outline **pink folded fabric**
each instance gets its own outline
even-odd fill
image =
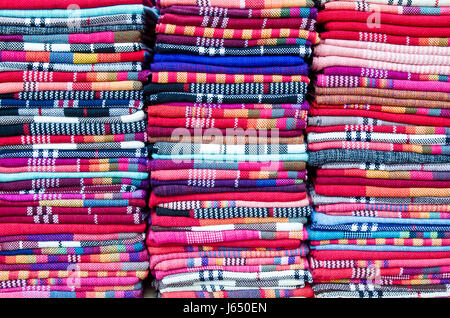
[[[369,42],[352,40],[330,39],[325,39],[320,42],[327,45],[351,48],[366,49],[370,50],[387,52],[396,53],[411,54],[430,55],[437,55],[446,57],[450,56],[450,47],[428,46],[418,46],[398,45],[386,43]]]
[[[360,67],[391,70],[396,71],[426,74],[431,74],[450,75],[450,66],[442,65],[419,65],[401,64],[382,61],[378,61],[361,58],[346,57],[338,56],[318,56],[313,59],[312,69],[316,71],[319,71],[327,67],[340,66],[344,65],[348,67]]]
[[[440,66],[450,66],[450,56],[432,55],[421,55],[417,53],[412,54],[384,51],[377,51],[370,49],[351,48],[325,44],[319,44],[314,51],[316,56],[337,56],[357,58],[368,60],[380,61],[413,65],[429,65],[437,67]]]

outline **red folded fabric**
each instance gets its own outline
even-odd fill
[[[417,46],[443,46],[447,47],[450,46],[450,38],[446,37],[434,38],[430,38],[426,36],[421,38],[419,37],[408,36],[406,35],[400,36],[380,33],[379,29],[371,29],[367,32],[363,32],[362,30],[352,31],[337,30],[320,33],[321,39],[337,39],[350,40],[370,42],[385,43],[402,45]]]
[[[403,15],[384,13],[377,13],[378,20],[373,22],[378,22],[382,24],[412,26],[427,26],[431,27],[444,26],[450,26],[450,19],[446,16],[437,16],[415,15]],[[346,22],[350,21],[355,22],[362,22],[367,23],[374,14],[373,12],[363,12],[348,10],[325,10],[319,12],[317,22],[321,24],[329,22]],[[377,28],[371,30],[376,30]]]
[[[357,196],[360,197],[393,197],[397,198],[424,197],[445,197],[450,195],[450,188],[416,188],[418,187],[404,188],[376,187],[372,186],[346,185],[340,185],[336,187],[331,187],[327,185],[323,185],[315,184],[315,193],[326,196],[353,197]]]
[[[150,4],[150,1],[146,0],[44,0],[46,1],[38,0],[18,0],[14,1],[8,0],[0,0],[0,8],[5,9],[15,10],[16,9],[20,10],[43,9],[65,9],[88,8],[103,7],[121,5],[143,4],[143,1]]]
[[[283,222],[288,222],[288,218],[241,218],[219,219],[196,219],[188,217],[182,217],[160,216],[153,212],[151,215],[152,225],[156,226],[169,227],[203,226],[215,225],[232,224],[239,224],[260,223]]]
[[[150,199],[149,206],[153,207],[159,204],[164,203],[180,201],[199,201],[222,200],[224,201],[229,200],[261,201],[264,202],[273,202],[275,198],[277,202],[281,202],[296,201],[305,199],[307,196],[305,192],[301,193],[295,193],[279,192],[275,193],[271,192],[249,192],[241,193],[237,192],[219,193],[198,194],[190,195],[179,195],[167,197],[158,197],[152,192]]]
[[[343,116],[347,117],[351,116],[356,117],[364,117],[371,118],[398,123],[402,123],[425,126],[437,126],[450,127],[450,118],[446,118],[423,116],[419,115],[407,114],[399,114],[379,112],[363,110],[349,109],[335,109],[313,108],[310,112],[310,117],[317,116]]]
[[[216,17],[212,18],[200,16],[190,16],[165,13],[159,18],[159,23],[187,26],[214,27],[217,28],[240,29],[261,29],[300,28],[312,31],[314,30],[314,24],[312,19],[294,18],[272,18],[268,19],[264,18],[244,18],[246,19]]]
[[[264,289],[256,290],[251,290],[251,295],[261,295],[257,297],[259,298],[267,294],[264,298],[270,298],[281,297],[295,297],[310,298],[315,297],[312,288],[308,285],[303,288],[299,289],[293,289],[285,290],[281,288],[264,290]],[[247,294],[239,291],[219,291],[215,292],[195,291],[181,291],[179,292],[170,292],[162,293],[161,296],[163,298],[235,298],[235,295],[244,295]]]
[[[308,126],[306,130],[308,133],[313,132],[321,133],[332,132],[361,131],[370,132],[392,133],[405,134],[438,134],[446,131],[445,127],[418,126],[384,126],[362,125],[338,125],[334,126],[326,126],[322,127],[314,126]]]
[[[416,251],[412,252],[408,251],[373,251],[351,250],[311,250],[310,253],[316,260],[350,260],[361,259],[368,260],[391,259],[429,259],[446,258],[450,257],[450,251],[436,252],[422,252]]]
[[[291,249],[298,248],[301,244],[301,240],[289,239],[280,239],[276,240],[251,240],[230,242],[208,243],[208,246],[217,247],[223,247],[246,248],[276,248]],[[148,239],[146,241],[148,247],[158,247],[165,248],[174,246],[178,246],[176,245],[172,244],[168,245],[160,244],[155,244],[155,242]],[[179,246],[186,246],[181,244]]]
[[[65,225],[57,224],[28,224],[8,223],[0,225],[0,236],[34,234],[58,234],[62,233],[85,234],[94,234],[117,233],[141,233],[145,232],[146,224],[136,225],[89,225],[69,224]]]
[[[442,38],[450,36],[450,28],[434,27],[426,27],[404,26],[383,24],[375,25],[366,23],[354,22],[329,22],[324,24],[325,30],[330,31],[345,31],[368,32],[374,32],[393,35],[420,37],[428,38],[433,37],[437,37]]]
[[[344,177],[317,177],[314,182],[315,184],[322,185],[332,185],[336,187],[340,185],[361,185],[374,186],[399,188],[403,187],[430,188],[450,188],[450,181],[440,181],[418,180],[399,180],[377,179],[362,178]]]

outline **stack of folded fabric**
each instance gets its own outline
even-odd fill
[[[0,5],[0,142],[0,297],[138,297],[142,295],[141,282],[148,274],[148,253],[145,248],[145,212],[148,183],[148,150],[145,144],[147,138],[145,114],[143,110],[143,83],[150,73],[144,67],[149,54],[140,40],[146,16],[151,27],[153,14],[144,14],[144,6],[141,0],[66,0],[43,1],[35,0],[17,1],[1,0]]]
[[[317,168],[311,193],[315,208],[310,229],[311,249],[311,262],[315,294],[319,297],[433,297],[450,296],[450,111],[450,46],[450,1],[412,0],[367,0],[363,2],[351,1],[325,1],[325,10],[319,13],[318,22],[323,23],[322,43],[315,49],[314,67],[319,73],[315,82],[315,101],[310,114],[308,132],[308,144],[311,165]]]
[[[147,241],[150,254],[150,267],[156,279],[154,283],[161,297],[299,297],[312,296],[311,277],[305,257],[308,251],[303,242],[307,236],[304,226],[311,211],[305,185],[307,156],[303,136],[309,105],[304,98],[309,82],[307,60],[311,53],[311,45],[318,43],[318,35],[313,31],[317,13],[313,1],[301,0],[262,1],[258,0],[201,1],[189,0],[160,0],[160,18],[156,28],[156,42],[151,84],[144,88],[149,114],[149,140],[152,145],[151,180],[151,226]]]

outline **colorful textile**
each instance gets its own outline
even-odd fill
[[[354,1],[325,1],[325,10],[318,14],[318,22],[323,24],[322,43],[316,47],[313,67],[319,72],[315,81],[315,100],[311,105],[308,121],[307,137],[310,165],[316,168],[309,193],[315,206],[308,229],[311,251],[310,262],[314,285],[313,290],[317,297],[381,298],[386,297],[446,297],[449,216],[448,212],[450,177],[448,173],[448,118],[447,69],[450,53],[448,49],[448,8],[438,6],[446,4],[423,1],[398,1],[370,0],[363,3]],[[373,21],[373,9],[377,12],[377,21]]]
[[[143,88],[148,105],[148,134],[152,159],[150,163],[152,192],[149,205],[151,210],[147,243],[151,261],[150,269],[156,280],[152,283],[162,297],[311,297],[311,277],[303,241],[307,239],[305,225],[312,212],[306,190],[306,163],[308,159],[303,131],[307,123],[310,106],[306,99],[311,48],[319,40],[314,28],[317,11],[309,1],[252,1],[219,3],[213,1],[195,2],[187,1],[160,1],[161,15],[156,26],[157,32],[151,82]]]

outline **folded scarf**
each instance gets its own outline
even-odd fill
[[[126,149],[122,150],[110,150],[85,151],[77,150],[79,151],[65,150],[31,150],[22,151],[8,150],[3,150],[0,154],[0,158],[69,158],[85,158],[89,159],[96,158],[149,158],[149,152],[147,148],[137,149],[130,150]]]
[[[24,71],[22,72],[4,72],[0,73],[0,83],[21,82],[19,81],[28,82],[71,82],[75,83],[82,82],[109,82],[132,81],[137,81],[146,82],[151,71],[131,72],[87,72],[83,73],[55,72],[31,71]]]
[[[0,42],[26,42],[37,43],[82,44],[107,43],[121,43],[140,42],[141,38],[141,32],[138,30],[132,30],[130,31],[102,32],[87,34],[78,34],[74,33],[70,34],[38,35],[0,35]]]
[[[293,29],[246,29],[220,29],[216,28],[183,26],[177,25],[159,23],[156,27],[155,32],[168,35],[177,35],[195,37],[201,37],[219,39],[227,39],[231,40],[235,39],[240,40],[264,39],[279,38],[300,38],[309,41],[313,44],[317,44],[319,41],[319,37],[316,32],[293,28]]]
[[[194,118],[165,118],[162,122],[161,118],[153,117],[148,117],[148,125],[163,127],[176,127],[197,128],[228,128],[230,127],[246,129],[271,129],[294,130],[304,129],[306,125],[305,119],[297,118],[255,119],[238,118],[234,119],[228,118],[224,119]]]
[[[252,180],[275,179],[306,179],[306,171],[258,171],[224,170],[209,170],[205,169],[201,170],[194,169],[184,170],[180,169],[178,170],[160,170],[152,171],[151,175],[154,180],[180,180],[184,179],[189,180],[211,180],[222,179],[237,180],[241,179],[245,180],[248,179]]]
[[[323,69],[323,75],[332,76],[330,75],[341,76],[358,76],[371,78],[404,80],[419,81],[431,81],[448,82],[450,79],[446,76],[434,74],[423,74],[403,72],[392,71],[386,70],[365,68],[361,67],[355,67],[336,66]]]
[[[309,126],[306,131],[310,133],[312,137],[315,133],[326,134],[322,136],[328,136],[329,133],[335,133],[346,132],[349,137],[353,136],[355,139],[366,134],[377,133],[393,134],[394,139],[396,134],[406,134],[411,135],[410,137],[414,139],[413,135],[425,135],[424,138],[430,138],[430,135],[448,135],[450,131],[448,128],[444,127],[422,126],[378,126],[366,125],[352,126],[339,125],[335,126],[327,126],[323,127],[313,126]]]
[[[415,171],[413,170],[422,171],[448,171],[448,163],[432,164],[427,163],[421,164],[408,163],[390,164],[383,164],[361,163],[347,163],[343,162],[341,163],[336,163],[326,164],[321,166],[322,170],[337,169],[356,169],[365,170],[388,171]]]
[[[419,27],[446,27],[450,26],[450,22],[446,16],[426,16],[416,15],[412,16],[408,15],[394,14],[380,12],[377,18],[377,23],[384,25],[412,26]],[[330,22],[345,22],[349,21],[354,22],[365,22],[369,21],[373,14],[372,12],[360,12],[353,10],[324,10],[318,15],[317,20],[318,23],[322,24]],[[409,34],[413,36],[411,33],[401,33],[404,34]],[[360,31],[366,31],[365,29]]]
[[[170,13],[166,13],[157,21],[161,24],[206,27],[227,29],[275,29],[288,28],[292,29],[299,28],[310,31],[315,31],[315,20],[302,18],[272,18],[268,19],[260,18],[246,18],[238,19],[240,18],[208,17],[209,16],[201,17],[179,15]]]
[[[52,100],[54,106],[54,100],[60,100],[58,99],[66,100],[70,100],[109,99],[116,99],[141,100],[143,97],[143,91],[139,90],[129,90],[127,91],[50,91],[28,92],[21,92],[13,94],[1,94],[0,97],[7,99],[26,100],[40,100],[38,101]]]
[[[196,84],[192,83],[188,84],[149,84],[144,87],[144,94],[149,95],[162,92],[206,94],[211,95],[218,94],[231,95],[229,94],[249,96],[263,94],[280,94],[281,96],[284,94],[306,94],[308,84],[301,82],[294,82],[290,83],[266,83],[268,84],[258,83],[230,84]]]
[[[0,3],[0,7],[11,10],[30,9],[46,9],[50,7],[53,9],[67,9],[71,5],[76,5],[80,8],[106,7],[110,6],[119,5],[127,5],[140,4],[143,2],[140,0],[94,0],[96,1],[88,0],[61,0],[44,3],[38,0],[34,0],[22,1],[12,3],[6,0],[2,0]]]
[[[314,2],[309,0],[246,0],[242,1],[234,0],[227,1],[227,3],[224,3],[218,0],[208,0],[205,2],[200,4],[205,7],[215,7],[235,9],[261,9],[280,8],[303,7],[315,7]],[[160,0],[158,4],[163,8],[172,6],[174,5],[199,6],[196,0]]]
[[[145,101],[151,104],[161,104],[173,102],[201,103],[214,104],[236,104],[240,103],[249,104],[273,104],[277,103],[296,104],[302,104],[305,100],[305,94],[282,94],[274,95],[264,94],[224,95],[222,93],[216,94],[212,94],[172,92],[165,92],[146,96],[145,97]],[[221,86],[226,84],[217,84]],[[158,85],[157,83],[152,85]]]
[[[450,66],[446,65],[437,65],[436,63],[432,65],[425,65],[403,64],[373,60],[369,60],[361,57],[353,57],[333,56],[319,56],[313,59],[312,69],[319,71],[328,67],[338,66],[361,67],[390,70],[395,71],[428,74],[435,74],[450,75]],[[350,49],[352,56],[356,49]],[[381,55],[385,57],[387,53],[383,52]],[[432,56],[427,56],[427,59],[432,59]]]
[[[156,42],[175,45],[200,46],[199,51],[203,47],[208,47],[223,48],[235,48],[260,47],[284,45],[293,46],[308,46],[312,45],[312,42],[306,39],[297,37],[285,38],[287,37],[279,38],[274,38],[252,39],[251,40],[245,39],[242,40],[238,39],[220,39],[204,37],[185,36],[179,35],[157,33]],[[127,42],[134,42],[140,40],[130,38]],[[2,40],[1,35],[0,40]]]
[[[199,219],[187,217],[179,216],[160,216],[155,213],[151,213],[151,221],[154,226],[165,227],[165,228],[172,227],[196,226],[196,227],[205,226],[227,225],[232,224],[251,224],[253,225],[272,222],[275,223],[296,223],[305,224],[308,222],[307,217],[289,218],[280,218],[266,217],[262,218],[258,217],[244,217],[240,218],[218,219]]]
[[[239,170],[239,173],[247,173],[243,171],[259,171],[267,173],[278,173],[281,171],[286,171],[290,170],[297,171],[305,170],[305,161],[282,161],[260,162],[241,162],[219,161],[209,161],[183,160],[182,162],[178,162],[156,159],[149,162],[151,171],[155,172],[155,176],[162,174],[166,174],[162,171],[167,170],[201,169],[226,170]]]
[[[219,48],[196,45],[192,46],[179,44],[155,43],[155,51],[159,53],[166,53],[171,54],[176,53],[183,54],[217,56],[268,56],[289,55],[298,56],[303,58],[311,55],[312,51],[309,46],[280,45],[276,46],[263,46],[235,48],[229,47],[231,48],[223,47]]]
[[[288,208],[253,208],[245,207],[223,208],[198,209],[186,210],[173,210],[159,207],[155,209],[158,216],[165,216],[188,217],[198,219],[211,219],[218,220],[238,218],[267,218],[271,217],[278,218],[297,218],[310,216],[313,208],[307,207],[300,207],[296,208],[292,207]]]
[[[160,63],[156,62],[151,65],[152,72],[156,75],[160,72],[181,72],[202,73],[206,73],[217,78],[217,74],[222,73],[227,75],[230,74],[235,74],[256,75],[275,76],[272,74],[281,75],[308,75],[309,66],[305,63],[294,66],[280,66],[258,67],[233,67],[217,66],[206,64],[193,64],[185,62],[168,62]]]
[[[23,116],[28,117],[33,116],[56,117],[105,117],[109,116],[114,117],[130,115],[134,114],[138,112],[138,110],[132,108],[126,109],[128,108],[30,108],[26,109],[20,108],[9,108],[1,109],[0,107],[0,115],[9,117],[10,116]]]
[[[109,291],[40,291],[17,291],[6,293],[2,293],[0,297],[7,298],[28,298],[32,299],[39,298],[47,299],[52,298],[120,298],[142,298],[143,294],[142,288],[138,290],[122,291],[107,290]],[[308,296],[312,291],[308,290]]]
[[[43,216],[47,215],[50,216],[54,215],[67,216],[73,213],[80,215],[89,215],[91,209],[93,215],[117,215],[117,216],[129,214],[133,215],[136,214],[141,214],[142,209],[138,207],[122,208],[124,207],[116,207],[100,208],[100,207],[88,209],[86,208],[76,208],[54,207],[10,207],[6,211],[2,211],[1,216],[28,216],[26,215],[35,216]],[[22,236],[24,237],[4,238],[6,240],[25,240],[31,238],[27,236]]]
[[[437,26],[429,27],[415,26],[418,23],[414,23],[414,26],[408,26],[398,25],[382,24],[376,25],[376,31],[381,34],[392,35],[398,35],[402,36],[407,35],[413,37],[424,38],[428,39],[433,37],[448,38],[450,35],[450,30],[444,27],[435,27]],[[336,31],[334,30],[342,31],[365,32],[374,32],[374,27],[367,23],[355,22],[347,22],[348,20],[344,22],[328,22],[322,25],[326,31]]]
[[[223,138],[216,138],[212,136],[176,136],[156,137],[148,137],[148,143],[163,142],[181,142],[200,143],[227,144],[248,144],[248,145],[261,143],[268,144],[276,143],[291,144],[299,144],[304,143],[304,136],[288,137],[249,137],[226,136]]]
[[[53,36],[59,33],[64,34],[89,34],[103,32],[115,32],[134,31],[143,32],[143,24],[138,25],[110,25],[100,26],[78,27],[74,26],[70,27],[54,27],[50,28],[46,27],[39,27],[17,26],[4,26],[0,25],[0,32],[9,36],[17,35],[24,36],[43,36],[48,35]]]
[[[351,10],[369,12],[374,12],[387,13],[401,15],[446,15],[450,14],[450,9],[444,5],[443,7],[435,6],[435,3],[431,4],[427,6],[417,3],[417,6],[405,6],[404,4],[400,3],[396,5],[392,3],[386,4],[371,3],[367,2],[362,3],[358,1],[334,1],[330,2],[326,2],[324,6],[326,10]]]
[[[308,163],[312,166],[319,166],[325,163],[336,162],[368,162],[385,164],[383,163],[450,163],[449,156],[441,155],[427,155],[412,153],[392,152],[365,150],[330,149],[329,150],[325,150],[309,153]]]
[[[137,42],[135,43],[106,43],[84,44],[53,44],[49,43],[9,42],[0,42],[0,51],[33,52],[59,52],[94,53],[113,53],[136,52],[147,48],[142,44]],[[21,18],[20,21],[24,21]]]
[[[306,118],[307,113],[306,111],[310,108],[308,103],[306,102],[303,104],[288,104],[284,105],[280,104],[271,105],[257,104],[232,105],[221,104],[217,105],[201,104],[194,104],[186,105],[186,103],[182,104],[155,105],[148,108],[148,115],[154,117],[180,118],[184,117],[189,118],[259,118],[265,118],[269,119],[286,117],[295,118]]]
[[[316,82],[316,86],[329,87],[367,87],[387,89],[414,90],[433,92],[441,92],[450,93],[450,83],[440,82],[419,81],[407,80],[386,79],[382,79],[354,76],[339,76],[318,74]]]
[[[422,154],[433,154],[448,155],[450,154],[450,150],[448,145],[433,145],[429,146],[415,145],[410,145],[387,143],[369,142],[349,141],[339,141],[335,142],[334,141],[330,142],[321,142],[308,145],[308,151],[316,151],[328,149],[361,149],[383,151],[411,152]]]
[[[249,145],[225,145],[201,144],[179,143],[180,144],[158,142],[160,143],[154,143],[152,148],[153,154],[164,155],[183,155],[196,154],[219,155],[227,156],[230,155],[261,155],[294,154],[302,154],[306,152],[306,145],[304,144],[295,145],[291,144]]]
[[[42,216],[4,217],[0,217],[0,224],[7,223],[37,224],[94,224],[98,225],[119,224],[129,225],[136,224],[140,224],[144,222],[144,216],[136,214],[134,215],[114,216],[102,215],[94,216],[78,215],[74,214],[72,215],[60,215]]]
[[[275,83],[298,82],[310,83],[308,76],[298,75],[291,76],[273,75],[260,75],[238,74],[225,74],[209,73],[187,72],[152,72],[152,83],[158,83],[162,84],[169,83],[199,83],[203,84],[208,83],[232,84],[253,83]]]
[[[163,232],[155,232],[150,230],[148,234],[148,239],[153,241],[157,244],[167,244],[171,243],[182,244],[204,245],[206,241],[213,244],[217,243],[230,242],[236,242],[250,240],[271,240],[282,239],[305,240],[309,234],[305,230],[300,232],[271,232],[244,230],[220,231],[212,233],[208,232],[171,232],[167,231]]]
[[[126,232],[135,233],[145,233],[146,224],[136,225],[82,225],[72,224],[68,225],[54,224],[31,224],[9,223],[5,223],[0,229],[0,233],[2,236],[9,235],[20,235],[25,233],[42,234],[74,233],[87,234],[95,234],[118,233]]]
[[[3,17],[0,25],[11,26],[38,27],[42,27],[53,28],[51,27],[65,28],[69,26],[73,26],[79,28],[93,26],[120,25],[124,25],[143,24],[143,14],[116,14],[112,15],[96,16],[88,18],[84,17],[66,18],[57,18],[35,19],[24,19],[13,17]]]
[[[416,181],[420,180],[435,181],[443,181],[447,180],[448,176],[448,172],[423,171],[419,170],[415,171],[384,171],[370,170],[348,169],[317,169],[317,176],[328,177],[340,176],[361,178],[380,179],[405,180],[412,180]]]
[[[265,9],[224,8],[208,6],[204,6],[172,5],[172,6],[161,8],[160,13],[163,16],[170,13],[175,14],[191,16],[208,16],[212,17],[214,16],[226,18],[247,18],[250,16],[253,18],[308,18],[315,19],[317,16],[317,8],[299,7],[273,8]]]
[[[140,62],[131,62],[109,63],[87,64],[58,63],[45,63],[23,62],[0,62],[0,71],[29,71],[50,72],[54,71],[63,72],[76,72],[74,73],[83,72],[139,72],[143,70],[142,63]]]
[[[443,6],[447,7],[450,6],[450,1],[448,0],[441,0],[437,3],[433,0],[411,0],[410,2],[409,0],[407,7],[414,7],[418,6],[418,7],[422,6],[439,7]],[[403,0],[366,0],[364,1],[370,4],[380,4],[399,5],[403,5]],[[321,0],[321,3],[324,4],[331,1],[336,1],[334,0]],[[358,0],[346,0],[349,1],[358,2]]]
[[[319,87],[315,87],[317,104],[333,104],[330,102],[323,103],[317,100],[317,99],[334,100],[338,98],[344,98],[340,95],[352,95],[358,97],[364,96],[363,97],[369,100],[382,97],[391,102],[385,105],[398,105],[406,107],[410,104],[414,107],[441,108],[450,108],[445,106],[450,99],[450,94],[439,92],[429,92],[411,91],[386,89],[368,88],[333,88]],[[344,96],[349,100],[335,104],[346,104],[355,103],[364,104],[367,102],[352,102],[348,96]],[[429,106],[426,102],[433,99],[432,105],[440,105],[438,106]],[[411,100],[419,100],[416,104],[412,104]],[[383,103],[369,102],[369,104],[385,104],[383,101]],[[332,96],[328,99],[328,95],[338,95],[337,97]],[[393,102],[398,99],[399,103]]]
[[[316,133],[312,132],[308,134],[308,143],[313,143],[329,141],[353,141],[376,142],[388,142],[396,144],[437,145],[444,145],[448,143],[447,141],[448,135],[446,134],[441,135],[437,134],[429,135],[409,135],[398,133],[388,134],[373,132],[352,132],[350,133],[333,131],[335,132],[323,133]]]
[[[349,197],[325,196],[318,194],[313,190],[310,190],[310,194],[313,201],[315,205],[331,204],[340,203],[371,203],[394,204],[448,204],[450,201],[447,197],[411,197],[407,198],[393,197]]]
[[[326,185],[315,184],[315,190],[317,194],[329,196],[355,196],[378,197],[443,197],[448,197],[450,192],[450,188],[419,188],[415,187],[409,188],[394,188],[374,186],[343,185],[336,187],[330,187]]]
[[[141,143],[137,144],[129,142],[137,141],[142,142],[147,141],[147,135],[144,131],[144,133],[107,135],[99,136],[73,136],[75,135],[67,136],[27,136],[5,137],[0,137],[0,149],[13,149],[7,146],[25,145],[28,147],[14,147],[14,149],[25,149],[25,148],[34,149],[39,148],[58,149],[62,148],[67,149],[88,149],[96,146],[90,145],[83,146],[86,144],[96,144],[99,149],[125,149],[130,147],[135,148],[143,147]],[[28,146],[35,144],[52,144],[47,147],[41,146]],[[70,145],[72,142],[74,145]],[[120,143],[115,145],[114,143]]]
[[[273,193],[269,192],[241,193],[234,193],[234,192],[215,194],[216,193],[208,194],[203,194],[181,195],[173,196],[169,198],[155,195],[152,191],[149,204],[151,208],[159,204],[176,201],[211,200],[238,200],[253,201],[257,197],[257,201],[266,202],[273,202]],[[306,198],[306,193],[277,193],[277,201],[283,202],[286,201],[292,201],[301,200]]]
[[[426,46],[418,46],[400,45],[396,45],[385,43],[377,43],[361,41],[346,40],[332,39],[324,39],[321,43],[334,46],[349,48],[367,49],[368,50],[387,52],[407,54],[433,55],[446,56],[450,55],[450,47]]]
[[[320,34],[321,39],[334,39],[349,40],[371,42],[387,43],[400,45],[421,46],[436,46],[449,47],[449,39],[444,37],[428,37],[427,33],[422,37],[415,37],[403,35],[395,35],[380,33],[372,33],[375,29],[370,29],[366,33],[359,29],[357,31],[335,30],[324,32]],[[367,28],[365,24],[360,24],[358,28],[364,25],[364,29]],[[407,32],[402,34],[408,34]]]
[[[104,7],[84,8],[77,9],[76,14],[76,18],[91,18],[99,16],[104,16],[122,14],[137,14],[141,15],[144,11],[144,7],[142,3],[137,4],[113,5]],[[58,9],[49,9],[47,8],[31,10],[30,8],[26,8],[26,10],[0,10],[0,16],[5,17],[28,18],[53,18],[74,19],[74,14],[73,10],[68,10],[66,5],[65,7]]]
[[[313,292],[310,286],[305,286],[304,288],[296,289],[249,289],[218,291],[192,291],[172,292],[162,293],[160,297],[164,298],[235,298],[276,298],[305,297],[309,298],[314,296]]]
[[[107,99],[75,100],[34,100],[36,101],[30,100],[0,99],[0,109],[23,108],[41,108],[52,109],[56,107],[59,108],[81,108],[85,107],[90,108],[125,108],[142,109],[144,105],[142,101],[138,99],[133,100],[125,99]],[[105,95],[103,94],[97,94],[100,95]]]
[[[314,122],[317,115],[321,122],[316,124],[319,125],[327,126],[323,118],[327,116],[333,117],[348,116],[347,118],[349,123],[353,121],[350,116],[356,116],[353,118],[358,118],[357,123],[359,125],[371,124],[366,120],[369,118],[375,120],[375,125],[382,124],[383,121],[417,125],[434,126],[450,127],[450,119],[446,118],[436,118],[425,116],[405,114],[394,114],[379,112],[354,109],[334,109],[312,108],[309,115],[310,117],[308,121],[310,125],[316,125]],[[381,122],[376,123],[376,119]],[[345,118],[342,122],[346,122]],[[339,125],[341,123],[335,123]]]
[[[156,206],[174,210],[199,209],[224,208],[246,207],[251,208],[257,208],[290,207],[288,208],[306,207],[310,208],[308,199],[306,197],[301,200],[295,201],[269,202],[259,201],[229,200],[222,200],[218,201],[214,200],[196,201],[198,200],[190,201],[169,201]]]
[[[389,62],[402,64],[417,65],[423,65],[446,66],[450,65],[450,56],[433,55],[429,55],[414,53],[415,54],[380,51],[375,51],[371,49],[350,48],[326,44],[320,44],[316,47],[314,52],[316,56],[334,56],[354,58],[377,61]]]
[[[305,184],[301,183],[303,184],[289,185],[267,186],[263,187],[259,187],[237,188],[233,186],[229,187],[216,187],[212,188],[195,186],[171,185],[167,185],[159,186],[153,189],[154,194],[160,196],[172,197],[182,195],[199,194],[203,193],[207,194],[218,193],[227,193],[233,191],[242,193],[263,192],[272,192],[276,193],[285,192],[294,192],[305,193],[306,189]]]
[[[81,64],[111,63],[120,62],[132,62],[134,61],[143,62],[148,53],[144,50],[140,50],[142,51],[119,53],[79,53],[57,52],[34,52],[0,51],[0,62],[30,62],[53,63],[63,63],[70,64],[68,63]]]
[[[1,191],[40,190],[47,190],[51,192],[61,188],[61,191],[68,188],[73,189],[82,189],[82,187],[86,187],[100,185],[117,185],[124,186],[130,185],[135,187],[144,188],[148,187],[149,183],[146,179],[115,178],[62,178],[40,179],[30,179],[19,181],[12,181],[5,183],[0,183],[0,189]],[[77,191],[80,193],[83,191]]]
[[[325,261],[317,260],[313,257],[310,258],[311,267],[315,269],[318,268],[341,269],[344,268],[366,268],[370,266],[375,266],[379,268],[383,268],[408,267],[412,268],[423,267],[446,266],[450,260],[450,259],[446,258],[438,259],[406,259],[390,260],[392,259],[384,260],[365,260],[361,259],[355,260],[335,260]]]
[[[216,188],[234,188],[243,190],[255,188],[266,187],[285,186],[300,185],[304,183],[304,180],[300,179],[283,179],[250,180],[242,179],[237,181],[233,180],[226,180],[218,179],[210,182],[203,180],[157,180],[151,179],[151,186],[155,188],[162,186],[195,186],[204,187],[209,189]]]
[[[117,91],[138,90],[142,90],[143,84],[138,81],[112,81],[110,82],[83,82],[79,83],[69,82],[54,82],[50,83],[42,82],[14,82],[0,83],[0,94],[4,94],[22,92],[55,90],[60,91]]]
[[[144,121],[130,122],[103,123],[94,121],[89,123],[61,123],[61,124],[49,122],[35,122],[11,125],[7,126],[0,126],[0,137],[13,136],[18,136],[22,135],[27,136],[41,136],[50,130],[56,134],[54,135],[82,135],[86,134],[91,135],[123,134],[128,134],[133,133],[144,132],[146,128],[146,124]],[[69,117],[56,117],[57,119],[62,118],[71,118]]]
[[[155,63],[162,63],[173,62],[184,63],[203,64],[208,66],[212,65],[234,67],[258,67],[262,65],[267,66],[290,66],[301,65],[305,63],[301,57],[291,56],[281,56],[269,57],[265,56],[253,57],[242,57],[238,58],[225,56],[221,57],[201,56],[184,55],[164,54],[155,54],[154,59]]]

